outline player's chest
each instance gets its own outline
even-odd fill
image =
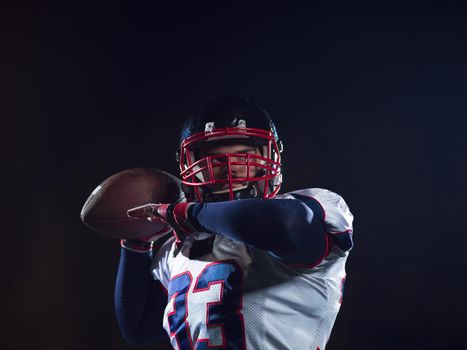
[[[182,308],[191,306],[196,309],[201,305],[208,303],[220,303],[226,301],[233,301],[235,305],[235,297],[240,298],[243,291],[244,278],[251,261],[248,255],[245,251],[243,245],[236,247],[226,247],[224,243],[220,249],[218,244],[206,254],[199,256],[192,256],[189,249],[184,250],[176,255],[171,266],[171,275],[168,287],[169,302],[176,310],[180,304]],[[231,306],[227,302],[226,306]]]
[[[183,255],[176,258],[172,267],[171,278],[168,287],[168,302],[165,312],[164,325],[170,336],[173,344],[178,344],[179,349],[201,349],[207,346],[226,346],[226,342],[232,342],[238,346],[231,347],[241,349],[244,343],[243,328],[243,317],[241,311],[242,307],[245,267],[243,261],[233,254],[225,254],[221,256],[210,254],[202,260],[190,259]]]

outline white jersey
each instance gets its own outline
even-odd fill
[[[191,235],[178,253],[174,239],[168,240],[155,255],[152,270],[154,278],[161,281],[168,292],[168,303],[165,310],[163,324],[175,349],[217,349],[278,350],[282,349],[303,350],[324,350],[342,301],[342,287],[346,275],[345,266],[348,253],[334,244],[327,256],[315,266],[294,266],[286,264],[269,253],[219,235],[215,236],[212,251],[196,259],[189,259],[190,250],[196,240],[205,239],[210,234],[203,233]],[[329,235],[351,233],[353,217],[343,199],[338,195],[327,190],[315,188],[302,190],[278,196],[275,198],[293,198],[294,193],[312,198],[322,207],[325,229]]]

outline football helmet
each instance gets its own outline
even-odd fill
[[[210,202],[249,198],[273,198],[278,192],[282,183],[281,162],[282,142],[280,141],[274,124],[265,110],[260,106],[245,99],[234,97],[220,97],[202,105],[198,113],[189,118],[183,126],[180,141],[180,147],[177,154],[182,182],[188,200],[204,202]],[[231,153],[211,154],[202,150],[224,145],[244,145],[251,146],[258,151],[245,153]],[[220,167],[224,171],[218,171]]]

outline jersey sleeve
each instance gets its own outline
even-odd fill
[[[156,249],[151,266],[152,275],[154,279],[160,281],[163,287],[167,290],[170,279],[170,274],[171,268],[173,261],[173,251],[175,247],[174,241],[176,240],[173,236],[163,243],[160,248]]]
[[[339,195],[329,190],[318,188],[308,188],[288,193],[292,196],[303,201],[307,205],[316,213],[318,214],[324,226],[326,232],[330,238],[333,245],[336,245],[344,251],[349,251],[353,246],[353,216],[343,198]]]

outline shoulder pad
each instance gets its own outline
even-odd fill
[[[329,190],[318,188],[309,188],[291,192],[286,194],[302,201],[316,214],[318,214],[324,225],[327,233],[333,236],[340,247],[344,250],[350,250],[353,245],[352,235],[353,237],[353,216],[343,198],[339,195]]]

